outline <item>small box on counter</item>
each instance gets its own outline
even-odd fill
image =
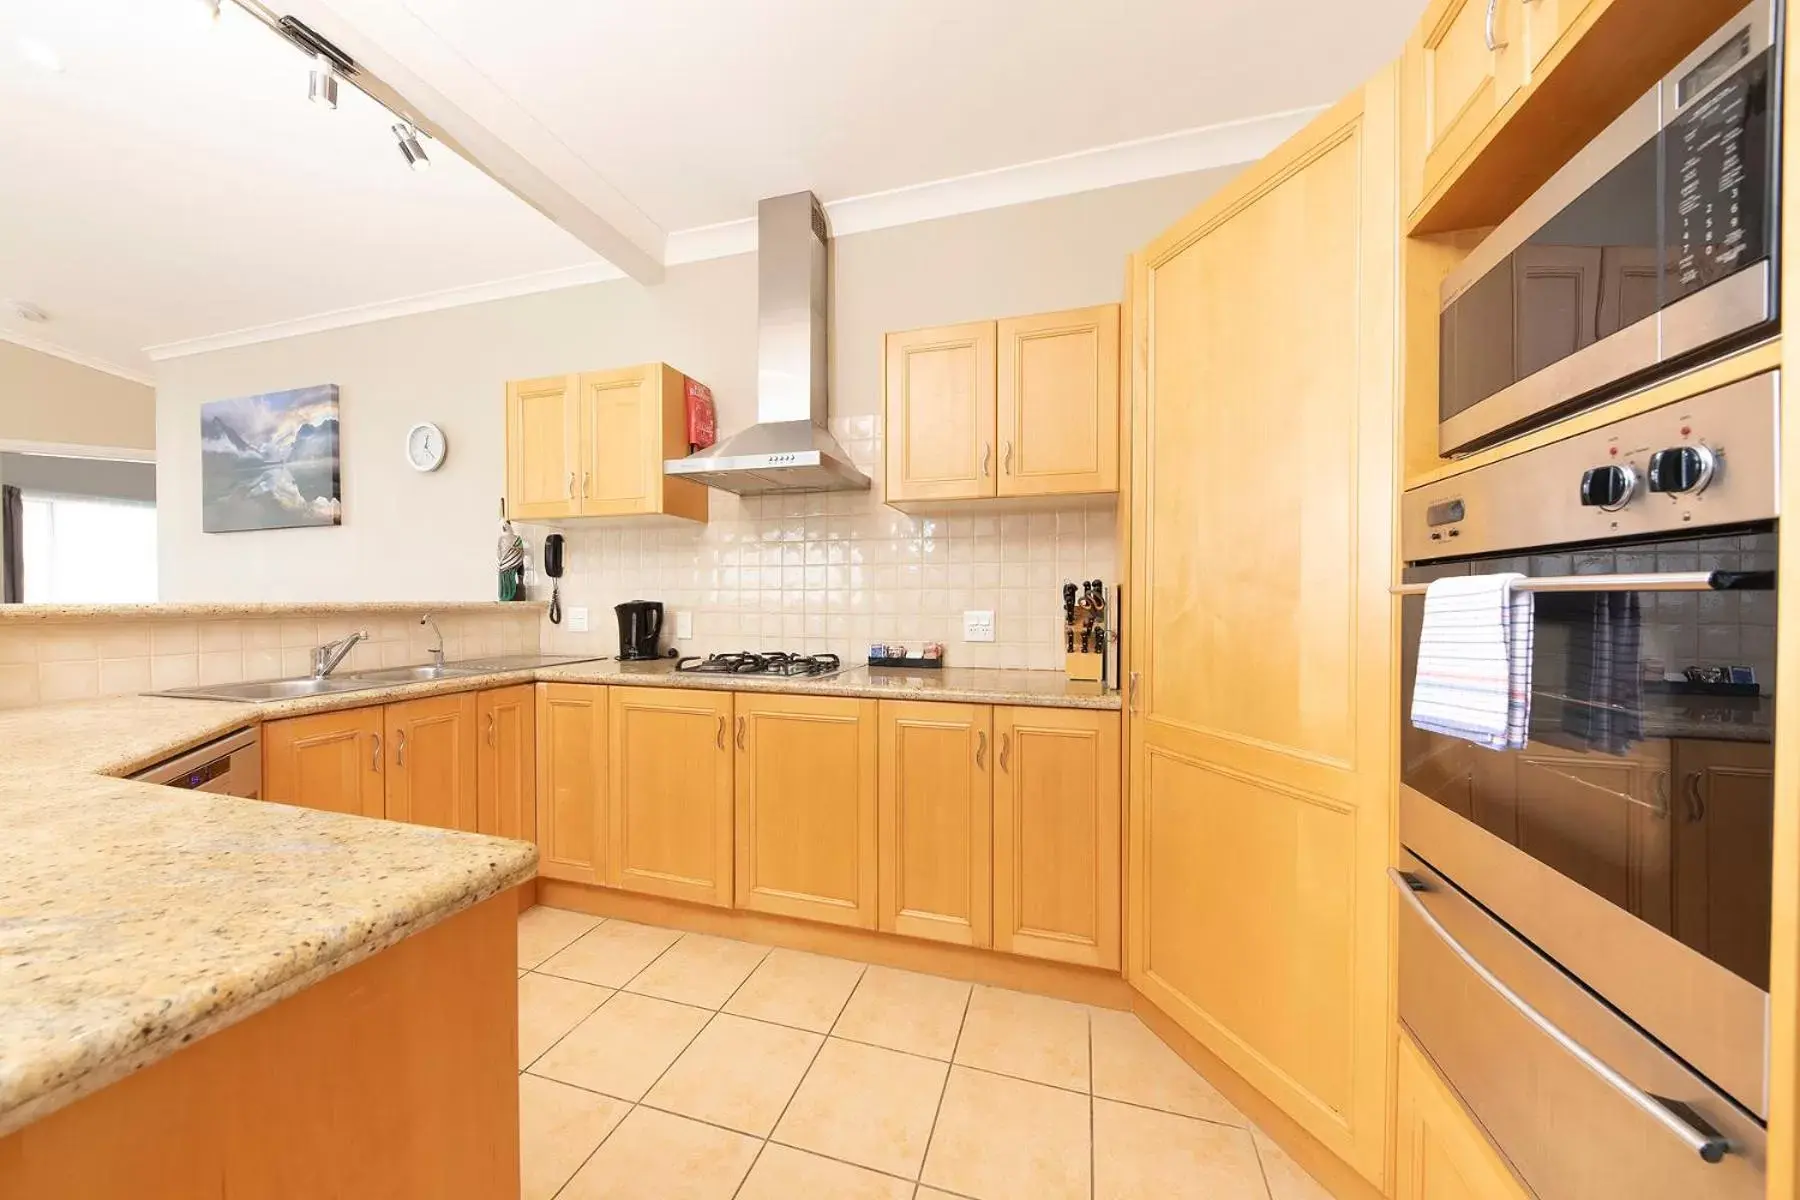
[[[920,657],[909,657],[907,646],[896,644],[874,644],[869,647],[868,666],[876,667],[942,669],[945,649],[942,643],[928,642],[922,648]]]

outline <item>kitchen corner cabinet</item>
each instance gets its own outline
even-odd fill
[[[724,691],[621,687],[609,689],[610,784],[606,804],[610,849],[604,874],[609,886],[727,908],[733,902],[734,766],[730,728],[733,715],[732,694]]]
[[[1120,717],[1114,712],[1074,709],[999,707],[994,709],[995,753],[993,891],[995,950],[1115,970],[1120,965]]]
[[[1528,1195],[1450,1088],[1410,1037],[1401,1033],[1397,1054],[1394,1200],[1527,1200]]]
[[[525,684],[477,693],[480,741],[478,749],[477,832],[524,841],[536,841],[536,705],[533,685]]]
[[[506,388],[507,483],[508,515],[523,520],[662,514],[703,522],[708,518],[708,490],[698,482],[665,476],[664,461],[686,456],[686,377],[666,364],[652,363],[626,368],[512,382]]]
[[[608,783],[608,688],[585,684],[538,683],[536,687],[536,728],[538,739],[536,804],[539,877],[593,884],[605,883],[605,800]]]
[[[870,929],[877,926],[877,701],[846,698],[741,692],[735,695],[736,905],[740,908]]]
[[[317,714],[266,723],[263,732],[263,796],[264,800],[333,812],[381,818],[385,811],[385,777],[382,749],[384,730],[382,708],[378,706]]]
[[[879,898],[878,925],[882,931],[983,948],[992,946],[993,711],[981,705],[886,700],[879,702]]]
[[[388,759],[385,814],[387,819],[472,832],[477,829],[478,795],[478,697],[473,691],[390,704],[383,709]]]

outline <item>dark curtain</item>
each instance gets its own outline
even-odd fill
[[[23,565],[23,520],[22,495],[19,488],[12,486],[0,486],[0,603],[22,603],[24,590]]]

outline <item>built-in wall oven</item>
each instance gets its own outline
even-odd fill
[[[1682,368],[1695,358],[1766,334],[1778,315],[1775,258],[1778,225],[1781,2],[1754,0],[1593,141],[1477,246],[1441,286],[1439,451],[1457,453],[1515,434]]]
[[[1525,1182],[1544,1200],[1762,1198],[1767,1111],[1775,658],[1778,376],[1770,372],[1409,491],[1403,501],[1402,859],[1392,875],[1400,896],[1399,1016]],[[1499,752],[1411,727],[1410,708],[1426,585],[1442,575],[1521,572],[1534,596],[1532,707],[1526,748]]]

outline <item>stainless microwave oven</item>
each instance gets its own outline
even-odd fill
[[[1777,320],[1779,194],[1780,0],[1753,0],[1632,106],[1471,251],[1441,286],[1439,450],[1446,455],[1469,451],[1555,420],[1767,335]]]

